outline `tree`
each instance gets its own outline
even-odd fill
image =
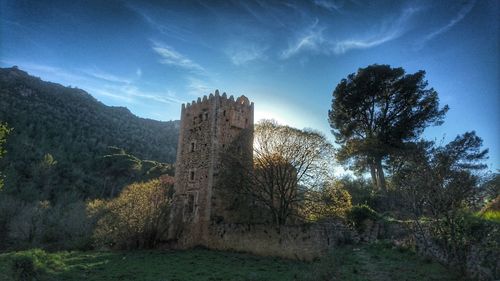
[[[351,164],[351,168],[359,172],[369,168],[373,184],[378,190],[385,190],[385,178],[383,168],[383,164],[389,155],[404,151],[408,142],[415,141],[429,125],[438,125],[442,124],[444,116],[448,109],[447,105],[440,109],[439,105],[438,94],[433,88],[428,88],[428,82],[424,80],[425,71],[419,71],[413,74],[406,74],[403,68],[392,68],[388,65],[375,65],[359,69],[357,73],[350,74],[337,85],[333,93],[332,107],[329,113],[329,122],[333,133],[340,148],[337,154],[337,159],[342,163]]]
[[[292,215],[296,215],[299,204],[305,200],[305,190],[320,188],[327,178],[332,152],[332,146],[321,133],[308,130],[301,130],[277,124],[274,120],[262,120],[255,127],[253,157],[254,161],[252,169],[248,169],[246,164],[241,162],[236,150],[226,153],[224,163],[228,166],[226,171],[234,171],[232,175],[225,175],[226,186],[234,187],[229,193],[245,194],[253,201],[257,202],[267,210],[276,225],[282,225],[287,223]]]
[[[10,132],[11,128],[10,130],[7,126],[8,125],[1,122],[0,123],[0,158],[2,157],[5,152],[5,151],[3,148],[3,146],[6,141],[7,136]],[[3,185],[3,176],[0,171],[0,190],[2,189]]]
[[[118,197],[109,201],[97,200],[89,202],[88,209],[90,216],[98,219],[94,233],[94,237],[98,246],[108,246],[116,248],[152,248],[156,246],[164,239],[168,229],[168,219],[172,193],[173,181],[167,176],[143,183],[137,183],[129,185],[122,191]]]
[[[393,182],[401,192],[404,203],[404,207],[409,213],[415,224],[415,234],[419,239],[426,240],[429,233],[440,242],[447,254],[454,260],[463,262],[464,256],[464,249],[468,239],[465,225],[467,222],[464,218],[464,212],[471,209],[475,202],[480,178],[477,172],[487,167],[481,162],[487,158],[488,149],[481,150],[482,140],[473,132],[469,132],[457,137],[445,146],[436,146],[431,142],[420,142],[412,152],[407,155],[397,172],[393,177]],[[423,216],[428,222],[425,227],[420,223]]]
[[[309,220],[314,221],[326,218],[342,218],[346,216],[347,212],[351,209],[352,205],[351,196],[341,181],[326,182],[319,191],[315,190],[309,190],[306,194],[306,199],[303,205],[304,216]]]

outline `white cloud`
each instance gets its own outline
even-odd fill
[[[208,85],[206,82],[196,78],[192,77],[187,77],[188,82],[187,86],[188,92],[191,96],[198,97],[205,95],[208,95],[214,88]]]
[[[109,97],[123,102],[131,104],[137,103],[144,99],[153,101],[165,104],[180,104],[183,102],[177,98],[174,92],[167,90],[163,92],[146,92],[141,90],[137,86],[131,85],[125,85],[119,86],[107,84],[99,88],[92,87],[87,90],[93,94]]]
[[[76,72],[48,65],[39,64],[33,63],[22,62],[16,61],[17,62],[9,61],[3,61],[4,63],[12,65],[17,65],[23,70],[27,71],[31,75],[39,76],[41,78],[48,81],[60,83],[65,84],[72,84],[86,82],[90,81],[86,76]]]
[[[230,59],[233,64],[238,65],[242,65],[248,63],[252,61],[265,59],[266,57],[264,54],[268,47],[252,43],[243,44],[239,43],[237,44],[233,44],[228,47],[225,52]]]
[[[377,46],[390,41],[397,39],[408,31],[408,22],[416,12],[420,11],[420,8],[408,8],[403,10],[400,16],[394,20],[387,22],[383,24],[379,27],[379,31],[365,38],[351,39],[347,39],[333,43],[332,46],[332,51],[336,54],[341,54],[345,53],[350,50],[355,49],[365,49]]]
[[[319,21],[317,18],[314,23],[305,29],[297,38],[292,44],[289,44],[288,48],[281,52],[281,59],[287,59],[303,51],[307,50],[311,50],[315,51],[319,50],[326,41],[324,38],[323,33],[324,28],[319,26]]]
[[[421,42],[419,42],[419,47],[422,47],[426,42],[443,33],[447,31],[462,20],[472,9],[477,1],[473,0],[475,1],[470,1],[463,6],[462,7],[456,16],[450,20],[447,24],[441,27],[425,36]]]
[[[137,68],[136,72],[136,76],[140,78],[141,76],[142,78],[142,72],[141,68]]]
[[[338,41],[333,40],[324,34],[325,27],[321,26],[318,19],[311,25],[301,32],[297,39],[284,50],[281,54],[281,59],[286,59],[305,51],[310,51],[315,53],[332,54],[343,54],[354,49],[365,49],[377,46],[396,39],[405,34],[409,29],[409,22],[416,13],[422,9],[411,7],[403,10],[397,18],[384,21],[367,35],[354,37]]]
[[[89,69],[83,69],[82,72],[87,75],[97,79],[102,80],[113,83],[124,84],[130,84],[132,81],[129,79],[112,74],[102,71],[94,67],[95,68]]]
[[[155,52],[161,56],[160,63],[175,66],[199,73],[203,73],[205,72],[204,68],[187,57],[176,51],[173,47],[163,44],[157,42],[153,42],[153,47],[152,47]]]
[[[340,12],[343,5],[334,1],[324,0],[314,0],[313,3],[318,6],[333,12]]]

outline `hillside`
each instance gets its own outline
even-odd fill
[[[140,118],[132,114],[127,108],[106,106],[81,89],[66,87],[59,84],[43,81],[17,68],[0,68],[0,122],[6,122],[13,130],[8,138],[6,146],[7,154],[0,161],[0,170],[6,175],[4,190],[26,200],[43,199],[53,199],[62,194],[86,198],[107,195],[106,189],[109,185],[108,180],[115,180],[117,173],[110,178],[109,164],[102,160],[105,155],[116,154],[108,147],[119,147],[122,152],[132,155],[130,159],[149,159],[148,167],[155,166],[157,162],[174,163],[176,154],[179,121],[163,122]],[[122,173],[128,180],[134,176],[129,173]]]

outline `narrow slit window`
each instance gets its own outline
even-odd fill
[[[188,208],[189,212],[193,213],[194,211],[194,194],[189,194],[188,201]]]
[[[195,142],[192,142],[191,145],[191,152],[194,152],[195,150]]]
[[[190,179],[192,182],[195,178],[195,173],[196,172],[192,171],[190,173]]]

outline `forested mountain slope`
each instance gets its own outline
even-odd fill
[[[179,121],[163,122],[140,118],[132,114],[127,108],[105,106],[83,90],[43,81],[17,68],[0,68],[0,122],[6,122],[12,130],[5,146],[7,153],[0,161],[0,169],[6,177],[4,191],[19,196],[26,200],[43,199],[51,200],[59,196],[98,197],[109,195],[110,181],[114,183],[142,179],[141,175],[153,170],[171,171],[171,167],[159,163],[175,163],[179,126]],[[114,157],[127,160],[121,164],[111,163],[104,156],[116,153],[116,148],[110,150],[109,146],[118,148],[131,157]],[[139,159],[148,159],[146,171]]]

